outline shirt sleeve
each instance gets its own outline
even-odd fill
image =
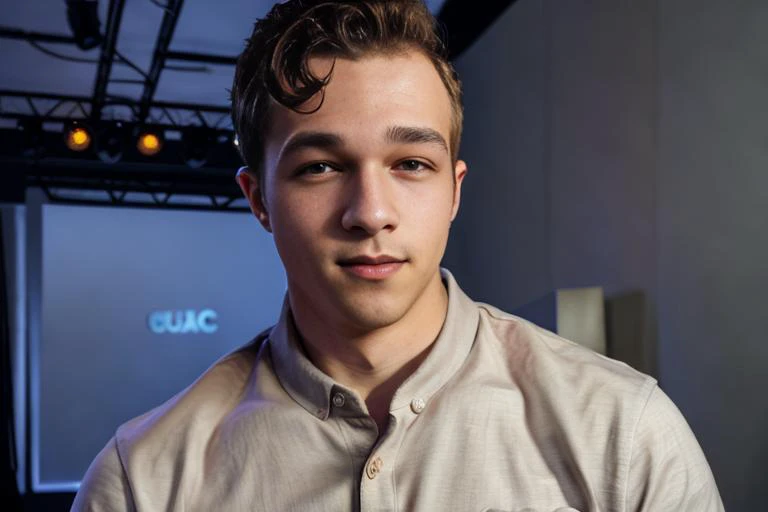
[[[116,439],[113,437],[97,456],[88,469],[73,503],[71,512],[136,512],[128,480],[122,465],[117,448]]]
[[[696,438],[678,409],[662,390],[655,386],[639,420],[635,433],[629,471],[627,494],[627,510],[641,512],[719,512],[724,510],[713,475]]]

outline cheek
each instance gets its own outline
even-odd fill
[[[303,275],[306,271],[316,268],[317,256],[319,252],[318,238],[306,232],[305,226],[293,224],[279,223],[273,227],[273,238],[276,250],[288,274],[294,276]]]
[[[316,198],[309,195],[300,197],[296,196],[282,195],[273,203],[270,213],[270,221],[276,246],[282,257],[297,260],[303,259],[303,256],[313,253],[313,247],[317,246],[321,240],[320,234],[327,220],[328,212],[323,210],[322,205]]]
[[[420,194],[405,203],[407,209],[404,213],[406,217],[405,222],[412,227],[416,242],[421,244],[426,249],[430,248],[437,252],[444,250],[444,246],[447,241],[451,218],[453,199],[452,187],[446,191],[441,188],[439,191],[432,191],[428,194]]]
[[[438,227],[449,224],[454,198],[453,187],[450,183],[446,186],[442,183],[440,187],[426,187],[422,190],[415,190],[411,197],[403,203],[408,212],[409,217],[417,219],[420,224],[437,230]]]
[[[294,245],[295,246],[306,245],[312,241],[315,230],[313,227],[314,218],[305,211],[294,212],[289,210],[280,212],[272,218],[272,224],[273,234],[276,244],[284,246]]]

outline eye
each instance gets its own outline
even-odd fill
[[[423,171],[430,169],[430,166],[418,160],[410,159],[399,162],[396,167],[401,170],[412,172],[416,172]]]
[[[317,162],[303,167],[299,170],[299,174],[314,175],[320,175],[327,174],[336,170],[335,168],[328,164],[324,162]]]

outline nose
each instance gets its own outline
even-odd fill
[[[395,230],[399,223],[399,219],[394,192],[389,173],[380,168],[365,168],[351,174],[347,186],[347,199],[342,219],[343,228],[348,231],[361,231],[371,236],[375,235],[383,230]]]

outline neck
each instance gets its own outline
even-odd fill
[[[442,327],[447,312],[448,296],[438,272],[418,299],[400,319],[389,325],[369,330],[354,330],[329,322],[327,316],[314,309],[295,304],[292,296],[291,305],[297,329],[302,335],[304,348],[313,364],[337,382],[356,391],[366,403],[370,413],[382,432],[388,420],[389,408],[394,394],[400,386],[418,367],[428,354]]]

